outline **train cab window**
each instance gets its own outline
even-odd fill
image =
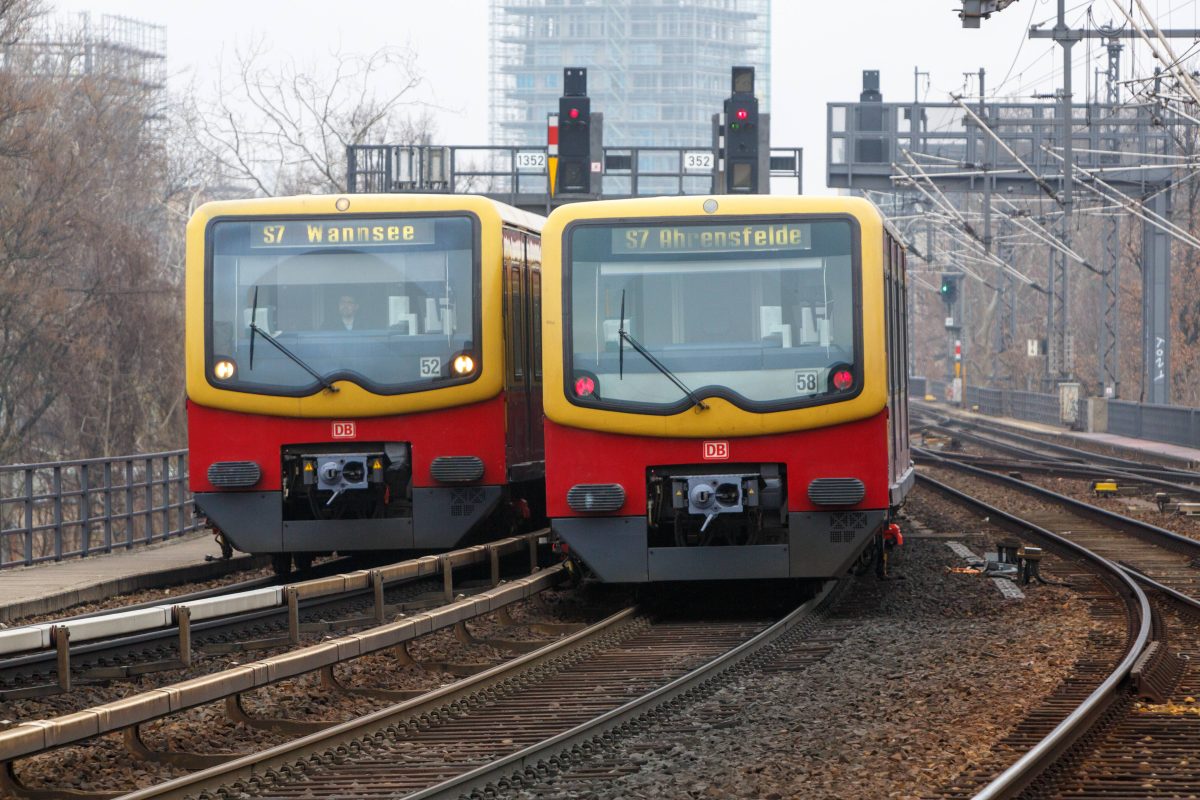
[[[747,407],[788,407],[854,397],[860,384],[860,290],[856,272],[858,228],[847,219],[790,218],[744,222],[658,222],[639,226],[599,224],[577,225],[569,234],[568,294],[571,369],[567,378],[586,373],[598,387],[586,402],[635,406],[667,413],[693,403],[676,384],[676,378],[700,395],[722,396]]]
[[[335,218],[251,220],[216,220],[210,229],[208,262],[209,360],[228,359],[236,364],[235,374],[221,385],[269,394],[302,395],[321,390],[323,381],[346,379],[383,394],[426,389],[440,382],[471,380],[478,374],[480,354],[474,351],[479,315],[476,286],[479,270],[476,225],[471,217],[441,217]],[[453,373],[454,357],[469,351],[476,366],[472,376]]]

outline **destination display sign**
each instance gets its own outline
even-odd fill
[[[387,247],[392,246],[430,244],[434,242],[434,219],[375,218],[367,220],[321,219],[307,220],[282,220],[251,223],[250,245],[254,249],[266,249],[300,247],[312,248],[361,247]]]
[[[786,249],[811,249],[811,223],[748,223],[731,225],[687,225],[614,228],[612,232],[612,251],[614,255],[622,254],[689,253],[727,251],[743,252]]]

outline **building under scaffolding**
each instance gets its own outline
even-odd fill
[[[106,14],[94,17],[88,12],[48,18],[18,43],[7,47],[2,53],[4,66],[35,74],[56,75],[103,75],[123,81],[151,94],[151,120],[160,118],[166,103],[166,27],[126,17]]]
[[[604,144],[620,146],[674,146],[707,145],[711,140],[711,115],[721,110],[723,99],[730,94],[731,66],[747,65],[756,67],[756,91],[763,111],[769,111],[770,83],[770,1],[764,0],[491,0],[490,69],[490,124],[494,145],[546,144],[546,113],[557,110],[562,88],[562,69],[567,66],[587,67],[592,110],[604,113]]]

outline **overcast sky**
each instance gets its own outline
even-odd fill
[[[1022,97],[1051,90],[1059,82],[1061,55],[1050,42],[1024,39],[1029,22],[1052,21],[1056,7],[1053,0],[1019,0],[972,31],[963,29],[953,10],[957,0],[773,0],[772,39],[772,145],[805,147],[805,190],[818,193],[824,189],[825,103],[857,99],[863,69],[880,69],[884,100],[908,101],[913,97],[914,67],[931,74],[927,85],[922,77],[919,91],[928,101],[945,100],[949,92],[963,90],[963,72],[987,68],[989,94],[999,86],[1002,94]],[[220,53],[260,36],[271,44],[273,57],[303,62],[313,55],[334,50],[367,54],[387,44],[409,44],[417,51],[424,82],[422,98],[434,105],[443,144],[487,144],[488,0],[321,0],[57,0],[59,11],[130,16],[167,27],[168,65],[174,89],[195,81],[201,90],[213,85]],[[1197,0],[1144,0],[1162,26],[1197,28]],[[1071,22],[1083,26],[1090,6],[1098,23],[1108,23],[1117,13],[1106,0],[1066,0]],[[1124,75],[1132,68],[1144,75],[1154,67],[1144,49],[1136,43],[1126,51]],[[1076,99],[1082,97],[1092,70],[1081,67],[1089,48],[1081,44],[1076,49]],[[1091,45],[1092,64],[1099,66],[1102,46]],[[1177,52],[1185,51],[1192,42],[1181,42]]]

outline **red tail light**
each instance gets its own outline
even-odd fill
[[[592,395],[595,390],[595,380],[587,375],[577,378],[574,384],[574,388],[577,396],[582,397],[587,397]]]
[[[833,384],[836,389],[840,391],[844,391],[850,388],[853,384],[853,376],[851,372],[843,369],[836,372],[833,377]]]

